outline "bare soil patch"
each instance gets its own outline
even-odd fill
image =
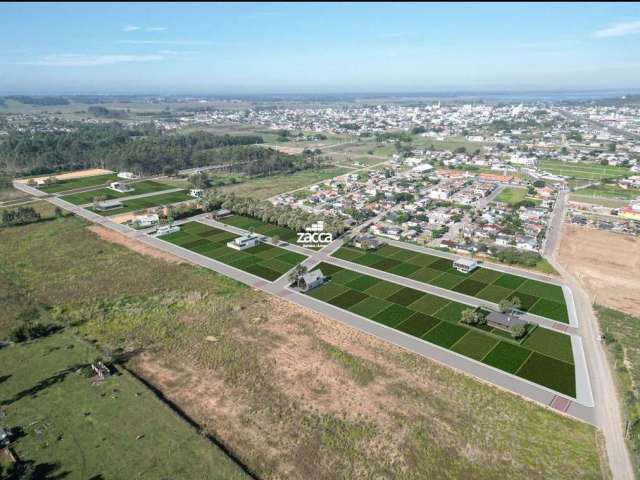
[[[558,260],[579,279],[595,302],[636,316],[640,315],[640,239],[606,231],[575,226],[565,225],[558,255]]]
[[[52,176],[58,180],[66,180],[93,176],[102,175],[113,173],[111,170],[103,169],[89,169],[85,170],[78,171],[55,175],[48,175],[40,177],[34,177],[27,179],[19,179],[15,181],[25,184],[31,180],[35,181],[42,180],[52,177]]]
[[[121,245],[135,252],[171,263],[183,263],[184,261],[180,258],[152,247],[122,234],[98,225],[92,225],[87,228],[104,240]]]

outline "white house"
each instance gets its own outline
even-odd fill
[[[453,267],[457,270],[462,273],[469,273],[479,267],[478,262],[474,260],[465,258],[461,258],[454,260]]]
[[[134,217],[133,223],[138,225],[141,228],[146,228],[151,227],[158,224],[159,220],[158,214],[145,214],[147,215],[142,215]]]
[[[306,292],[314,288],[323,284],[326,278],[318,268],[301,276],[298,281],[298,285],[301,291]]]
[[[231,241],[227,243],[227,247],[237,250],[243,250],[257,246],[265,237],[261,235],[257,235],[249,234],[249,235],[238,237]]]
[[[117,175],[118,178],[127,179],[134,179],[138,177],[134,174],[135,173],[130,172],[119,172]]]
[[[165,235],[178,232],[181,230],[180,226],[176,225],[164,225],[157,228],[156,235],[158,236]]]
[[[118,209],[123,207],[123,203],[117,200],[106,200],[104,201],[95,202],[94,205],[95,210],[100,211],[106,211],[111,210]]]
[[[134,191],[133,187],[127,184],[125,184],[121,182],[112,182],[109,184],[109,188],[116,191],[121,193],[125,193]]]

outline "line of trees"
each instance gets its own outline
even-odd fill
[[[247,146],[263,142],[262,136],[253,135],[218,135],[207,132],[195,132],[183,134],[167,133],[150,124],[127,129],[117,122],[95,125],[76,123],[70,124],[66,131],[43,132],[26,132],[12,131],[0,145],[0,169],[26,174],[31,173],[48,173],[65,169],[105,167],[116,170],[129,170],[152,174],[161,172],[163,167],[186,168],[207,164],[211,157],[220,158],[226,154],[205,153],[224,147]],[[226,152],[236,160],[249,158],[253,153],[253,149]]]
[[[265,222],[292,229],[297,232],[302,231],[311,224],[320,220],[324,221],[324,231],[336,235],[341,234],[348,228],[343,219],[333,215],[318,215],[288,206],[275,206],[271,202],[236,196],[232,193],[226,193],[213,189],[206,192],[203,201],[203,210],[208,211],[213,211],[221,208],[229,210],[237,214],[252,217]]]

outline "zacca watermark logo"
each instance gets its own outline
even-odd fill
[[[307,247],[321,247],[333,242],[333,234],[324,231],[324,221],[318,221],[305,228],[305,232],[298,233],[298,238],[297,243]]]

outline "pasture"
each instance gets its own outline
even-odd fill
[[[572,397],[575,397],[575,379],[571,341],[568,335],[537,326],[521,341],[513,340],[505,331],[486,325],[479,327],[470,326],[460,322],[462,312],[471,307],[467,305],[326,263],[320,263],[317,268],[330,278],[329,282],[307,293],[312,297],[439,346]]]
[[[374,252],[369,252],[353,247],[343,247],[333,254],[334,257],[450,290],[498,304],[501,300],[517,297],[521,300],[521,310],[564,323],[570,323],[562,287],[482,267],[469,274],[460,273],[453,268],[453,261],[443,258],[396,247],[389,245],[385,245]]]
[[[161,239],[221,262],[269,281],[273,281],[282,276],[307,257],[303,255],[266,244],[261,244],[257,246],[240,251],[227,247],[226,243],[238,237],[237,235],[196,222],[189,222],[181,225],[181,231],[159,237]]]
[[[3,412],[3,424],[19,432],[14,447],[19,457],[33,463],[35,472],[32,478],[62,479],[133,478],[149,479],[168,478],[211,478],[212,471],[220,478],[240,479],[248,477],[231,459],[161,402],[153,393],[126,371],[122,371],[94,385],[86,372],[91,372],[90,364],[100,357],[100,352],[91,345],[65,331],[36,341],[13,345],[0,349],[1,376],[0,405]]]

